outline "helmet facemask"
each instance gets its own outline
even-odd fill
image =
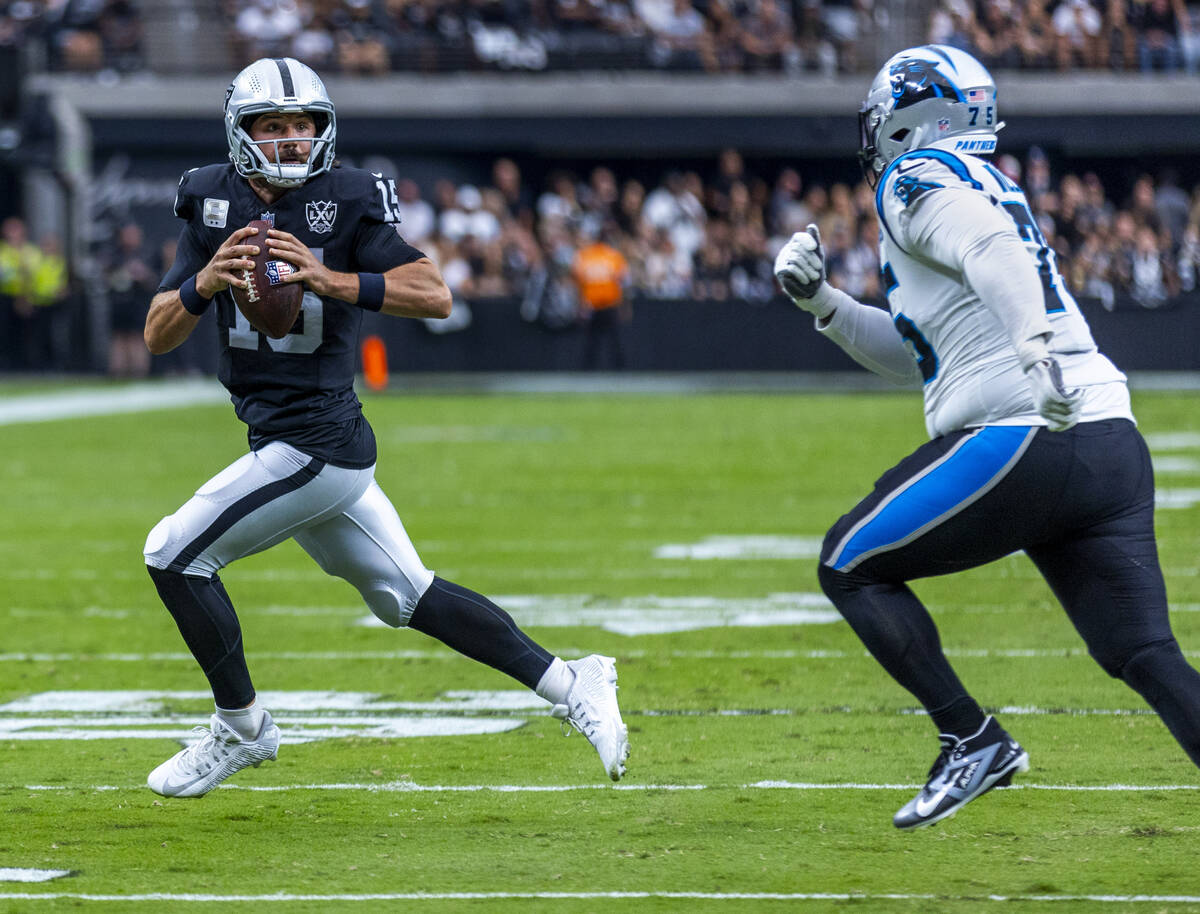
[[[252,111],[244,115],[233,132],[238,139],[241,155],[233,161],[238,172],[247,178],[260,177],[272,185],[280,187],[293,187],[301,185],[314,176],[328,169],[332,163],[334,146],[334,118],[332,110],[278,108],[270,107],[260,111]],[[315,128],[313,137],[284,137],[266,140],[253,140],[250,131],[253,123],[262,116],[272,114],[294,114],[302,111],[312,117]],[[309,151],[306,161],[291,163],[283,162],[280,147],[293,144],[308,145]]]

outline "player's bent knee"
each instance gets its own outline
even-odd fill
[[[150,531],[145,542],[143,553],[146,564],[152,567],[165,568],[169,563],[169,559],[164,554],[174,538],[174,515],[168,515],[160,520]]]
[[[1178,664],[1188,664],[1174,636],[1163,640],[1141,645],[1133,649],[1105,656],[1093,650],[1093,657],[1110,676],[1123,680],[1139,691],[1142,685],[1173,673]]]
[[[818,567],[818,580],[826,596],[837,605],[839,597],[852,593],[860,589],[866,583],[861,576],[852,572],[844,572],[836,569],[822,562]]]
[[[372,613],[387,625],[398,628],[407,626],[416,605],[416,595],[402,593],[385,581],[373,581],[359,590]]]

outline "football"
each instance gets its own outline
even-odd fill
[[[243,278],[248,281],[248,288],[244,289],[231,285],[230,290],[239,309],[255,329],[274,339],[282,338],[293,328],[300,310],[304,291],[303,283],[287,283],[283,280],[296,269],[293,265],[285,261],[272,258],[268,251],[267,233],[274,225],[266,220],[254,220],[247,225],[256,229],[257,234],[243,239],[242,244],[259,246],[259,254],[251,257],[255,265],[253,270],[243,271]]]

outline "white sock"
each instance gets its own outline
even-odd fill
[[[227,709],[216,707],[217,716],[245,739],[252,740],[260,733],[264,716],[264,710],[257,705],[257,697],[248,707],[240,709]]]
[[[535,689],[536,694],[554,704],[565,704],[569,690],[574,682],[575,674],[564,661],[556,657],[550,665],[539,681]]]

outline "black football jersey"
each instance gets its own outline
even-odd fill
[[[213,304],[221,345],[219,379],[230,392],[238,417],[247,424],[252,450],[278,439],[337,466],[361,468],[376,461],[375,439],[353,388],[357,343],[364,310],[356,306],[305,290],[300,314],[289,335],[273,340],[253,330],[227,290],[217,294]],[[325,265],[334,271],[381,273],[425,256],[402,240],[396,227],[393,180],[360,169],[336,167],[287,192],[268,207],[230,164],[194,168],[182,176],[175,204],[175,214],[188,223],[180,235],[176,260],[160,284],[159,291],[173,290],[208,264],[216,250],[232,232],[256,219],[265,219],[304,242]]]

